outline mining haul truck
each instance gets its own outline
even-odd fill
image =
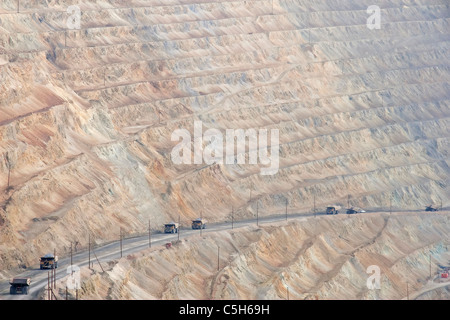
[[[438,208],[437,207],[433,205],[430,205],[426,207],[425,211],[438,211]]]
[[[347,212],[345,213],[350,214],[363,213],[367,212],[359,208],[350,207],[352,208],[347,209]]]
[[[178,233],[178,229],[179,227],[178,223],[172,222],[171,222],[164,225],[164,233]]]
[[[57,268],[58,261],[58,257],[53,255],[54,254],[48,254],[40,258],[40,269],[50,269]]]
[[[338,214],[339,212],[340,206],[328,206],[326,209],[326,214]]]
[[[31,278],[15,278],[11,280],[10,281],[10,293],[11,295],[18,294],[23,294],[27,295],[29,292],[29,287],[31,283]]]
[[[192,229],[205,229],[206,227],[206,220],[204,219],[199,218],[199,219],[192,220]]]

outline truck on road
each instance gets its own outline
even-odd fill
[[[341,207],[336,205],[329,205],[326,209],[326,214],[338,214]]]
[[[179,227],[178,223],[172,222],[170,222],[164,225],[164,233],[178,233],[178,229]]]
[[[29,292],[29,287],[31,283],[31,278],[15,278],[11,280],[10,281],[10,294],[12,295],[19,294],[23,294],[27,295]]]
[[[46,254],[46,255],[40,258],[40,269],[56,269],[58,264],[58,256],[56,256],[52,254]]]
[[[196,219],[192,220],[192,229],[205,229],[206,227],[206,220],[201,218]]]
[[[346,213],[349,214],[363,213],[367,212],[359,208],[351,207],[352,208],[348,208]]]
[[[429,205],[428,207],[427,205],[425,211],[430,211],[428,212],[433,211],[438,211],[438,208],[434,205]]]

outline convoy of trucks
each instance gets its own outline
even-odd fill
[[[10,294],[13,295],[19,294],[23,294],[27,295],[29,292],[29,288],[31,284],[31,278],[27,277],[28,278],[14,278],[10,280]],[[40,270],[47,269],[56,269],[58,266],[58,257],[52,254],[47,254],[39,259],[40,265]]]
[[[326,214],[338,214],[340,209],[341,209],[341,206],[335,205],[328,205],[326,209]],[[352,214],[361,213],[367,212],[360,208],[352,207],[351,207],[346,210],[347,215],[348,214]]]
[[[31,278],[15,278],[10,280],[10,294],[25,294],[25,295],[29,293],[29,287],[31,283]],[[52,254],[47,254],[39,259],[40,263],[40,269],[53,269],[58,267],[58,257]],[[174,222],[169,222],[164,225],[164,233],[178,233],[179,228],[179,224]],[[201,217],[196,219],[192,220],[192,229],[205,229],[207,221]],[[330,205],[326,207],[326,214],[338,214],[341,207],[337,205]],[[352,207],[347,209],[347,214],[353,214],[366,211],[359,208]],[[432,205],[426,206],[425,211],[439,211],[436,207]],[[448,277],[448,269],[446,269],[442,277]]]
[[[179,228],[179,224],[174,222],[170,222],[165,224],[164,225],[164,233],[178,233]],[[193,220],[191,225],[192,229],[205,229],[206,227],[206,223],[207,223],[206,219],[200,218],[198,218]]]

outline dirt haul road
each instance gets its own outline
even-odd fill
[[[128,239],[123,244],[123,258],[120,258],[119,246],[117,242],[95,250],[103,269],[94,261],[94,271],[87,269],[87,252],[74,256],[74,262],[81,267],[81,283],[79,299],[285,299],[288,286],[291,299],[402,299],[407,296],[406,282],[409,282],[409,298],[413,299],[423,293],[439,289],[441,285],[431,287],[429,282],[430,258],[432,277],[435,277],[439,265],[450,263],[449,243],[450,225],[450,212],[436,213],[368,213],[353,215],[342,214],[330,216],[325,215],[294,218],[284,221],[280,216],[270,220],[260,219],[258,227],[255,220],[235,224],[232,231],[230,223],[211,226],[200,234],[198,230],[181,230],[181,242],[176,242],[178,235],[153,235],[152,248],[148,248],[148,237]],[[39,275],[30,296],[10,297],[6,295],[6,288],[2,286],[2,298],[45,299],[47,294],[42,289],[47,283],[47,274],[34,269],[30,274]],[[67,276],[64,269],[71,260],[62,259],[58,277],[56,293],[59,299],[64,299]],[[380,289],[370,290],[367,286],[367,281],[371,274],[367,272],[369,265],[380,267]],[[170,248],[163,246],[171,240],[175,240]],[[74,298],[75,293],[71,290],[70,297]]]
[[[39,294],[42,294],[41,290],[48,285],[48,274],[49,270],[39,270],[39,264],[15,277],[32,277],[32,285],[29,295],[9,295],[9,282],[5,280],[0,281],[0,300],[5,299],[22,300],[38,298]],[[96,268],[101,269],[100,264],[106,264],[112,260],[120,258],[121,254],[120,249],[120,242],[116,241],[97,248],[91,252],[91,262]],[[137,252],[149,247],[149,237],[147,235],[139,237],[126,239],[122,240],[122,256]],[[156,246],[178,240],[178,234],[164,234],[159,233],[151,235],[151,245]],[[71,256],[62,258],[58,261],[58,265],[56,279],[59,280],[67,277],[67,270],[71,264]],[[81,267],[87,267],[89,262],[89,252],[85,250],[72,255],[72,264]],[[217,223],[208,225],[206,229],[201,230],[202,234],[228,229],[232,227],[231,223]],[[182,233],[182,238],[188,237],[200,233],[200,230],[193,230],[180,228],[180,236]],[[244,221],[235,221],[232,226],[238,228],[239,227],[255,223],[255,220],[246,220]],[[279,216],[277,217],[266,217],[257,221],[261,223],[267,223],[286,218]],[[303,219],[310,215],[289,215],[289,219]]]

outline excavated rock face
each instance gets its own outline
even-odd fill
[[[158,246],[115,260],[105,267],[102,273],[97,265],[94,272],[84,267],[81,271],[82,286],[78,293],[83,300],[102,299],[202,299],[341,299],[400,299],[408,297],[412,299],[449,299],[448,290],[437,281],[429,282],[430,271],[435,278],[439,265],[447,265],[450,256],[448,236],[450,232],[449,211],[444,214],[400,213],[391,216],[387,213],[351,216],[330,216],[318,218],[311,217],[301,220],[249,226],[232,230],[226,230],[183,239],[169,249]],[[57,287],[64,300],[66,279],[62,279]]]
[[[67,252],[71,242],[87,243],[89,233],[99,242],[117,238],[120,226],[128,233],[146,230],[150,218],[155,229],[180,215],[185,222],[202,214],[210,221],[228,220],[233,206],[236,219],[254,216],[257,204],[260,215],[282,213],[288,200],[290,212],[309,212],[314,204],[320,209],[332,202],[346,206],[349,193],[352,205],[368,208],[422,209],[430,203],[449,205],[449,59],[449,6],[446,0],[379,1],[381,20],[380,30],[367,27],[369,1],[352,0],[338,1],[281,0],[259,1],[139,1],[21,1],[5,0],[0,5],[0,164],[0,270],[36,263],[38,256],[54,248],[61,253]],[[261,175],[262,163],[175,164],[170,154],[179,141],[171,138],[176,129],[186,129],[193,135],[195,121],[201,121],[203,130],[215,129],[224,134],[227,129],[279,130],[279,167],[275,175]],[[80,30],[69,21],[77,11],[68,8],[76,5],[80,13]]]

